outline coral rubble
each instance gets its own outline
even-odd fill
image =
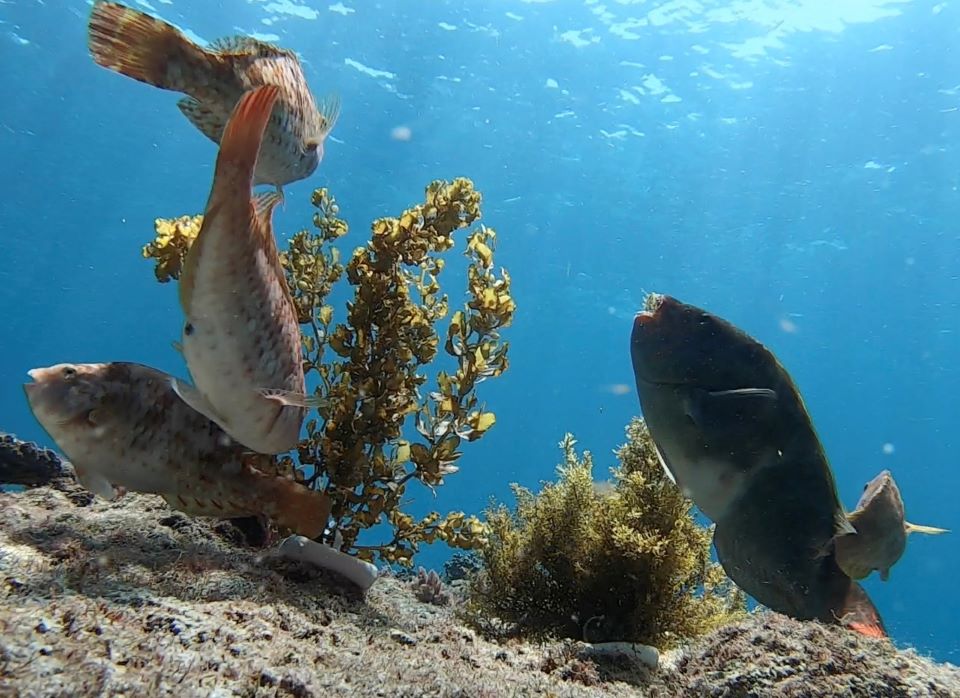
[[[0,433],[0,486],[11,485],[34,487],[45,485],[58,478],[72,477],[72,473],[56,453],[50,449],[42,447],[34,443],[23,441],[10,434]]]

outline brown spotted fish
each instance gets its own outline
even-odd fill
[[[742,589],[768,608],[801,619],[841,621],[867,635],[886,636],[880,616],[862,588],[837,566],[832,541],[854,531],[845,517],[828,462],[801,398],[789,375],[767,348],[721,318],[667,296],[652,294],[646,300],[646,310],[636,315],[631,340],[631,354],[642,411],[665,471],[715,525],[714,542],[719,560],[729,577]]]
[[[133,363],[118,362],[91,364],[61,364],[28,372],[33,381],[23,386],[35,417],[72,463],[80,484],[96,494],[111,500],[126,491],[158,494],[173,508],[195,516],[233,518],[265,514],[282,526],[314,539],[327,525],[330,508],[329,498],[290,479],[252,467],[255,457],[230,439],[218,426],[180,400],[171,386],[172,377],[153,368]]]
[[[308,87],[299,60],[294,52],[248,37],[230,37],[213,42],[209,48],[199,47],[172,25],[132,8],[114,2],[95,2],[89,22],[89,49],[96,63],[142,82],[189,95],[178,102],[179,110],[205,135],[217,144],[234,107],[244,92],[263,85],[276,85],[279,89],[278,100],[268,124],[254,179],[254,184],[270,184],[278,187],[308,177],[316,170],[323,157],[325,140],[335,125],[339,114],[339,100],[332,96],[318,106]]]
[[[272,211],[280,197],[274,192],[253,196],[251,182],[261,141],[280,89],[268,85],[246,93],[238,103],[223,134],[212,187],[201,228],[185,258],[178,292],[186,318],[180,346],[195,385],[174,379],[174,388],[188,404],[218,424],[235,440],[257,453],[272,454],[288,451],[298,444],[301,427],[308,408],[320,404],[321,400],[306,395],[299,321],[282,269],[272,227]]]
[[[905,508],[899,488],[888,470],[884,470],[866,485],[855,510],[848,514],[848,519],[856,530],[855,534],[836,539],[836,556],[839,566],[853,579],[865,579],[873,570],[878,570],[881,580],[887,581],[891,567],[901,558],[905,550],[908,533],[940,534],[950,532],[945,529],[913,524],[905,521]]]

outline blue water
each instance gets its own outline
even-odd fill
[[[310,220],[309,192],[329,185],[353,228],[343,250],[361,244],[370,221],[421,200],[423,187],[432,179],[469,175],[484,194],[484,222],[500,231],[497,259],[512,272],[519,313],[507,336],[511,343],[510,373],[480,387],[499,422],[482,441],[468,446],[459,471],[436,494],[414,491],[412,510],[480,510],[491,496],[508,501],[511,480],[530,486],[554,477],[558,440],[569,430],[593,453],[602,479],[637,404],[627,346],[632,316],[649,290],[667,293],[726,317],[771,347],[797,381],[832,462],[843,501],[852,508],[866,480],[890,467],[902,488],[910,520],[958,531],[943,537],[914,536],[888,582],[865,583],[895,639],[943,660],[960,661],[957,621],[960,616],[960,478],[957,474],[960,334],[960,150],[960,6],[871,0],[768,2],[382,2],[295,0],[207,3],[159,0],[155,12],[206,40],[237,32],[255,33],[301,52],[315,93],[339,92],[344,108],[318,173],[287,188],[287,205],[274,219],[283,239]],[[139,250],[152,236],[154,217],[200,212],[208,194],[216,148],[178,114],[174,96],[97,67],[86,53],[87,2],[0,0],[0,170],[4,179],[0,201],[0,301],[6,325],[0,351],[0,429],[52,445],[30,414],[20,389],[29,368],[60,362],[131,360],[183,375],[181,359],[170,346],[182,323],[174,285],[159,286]],[[438,545],[421,555],[421,564],[439,566],[449,551]],[[461,286],[455,263],[445,280],[452,292]],[[410,140],[397,139],[396,127],[409,128]]]

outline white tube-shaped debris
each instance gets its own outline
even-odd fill
[[[586,655],[601,656],[624,656],[628,657],[638,664],[656,670],[659,664],[659,651],[654,647],[636,643],[622,642],[606,642],[593,644],[585,643],[584,651]]]
[[[342,576],[363,590],[369,589],[379,576],[377,566],[341,552],[327,545],[320,543],[299,535],[292,535],[280,543],[279,553],[286,558],[310,563],[320,568],[334,572]]]

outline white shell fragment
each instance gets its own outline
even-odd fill
[[[279,547],[279,553],[286,558],[309,563],[326,570],[337,573],[365,591],[371,587],[378,577],[379,572],[376,566],[367,562],[341,552],[329,546],[299,535],[292,535],[282,541]]]
[[[659,665],[659,651],[654,647],[636,643],[622,642],[605,642],[603,643],[583,643],[584,647],[581,653],[588,656],[605,657],[626,656],[638,665],[642,665],[655,671]]]

